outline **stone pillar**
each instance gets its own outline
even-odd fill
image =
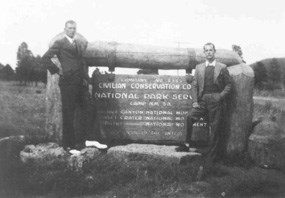
[[[48,70],[47,78],[46,99],[46,124],[45,128],[48,138],[53,141],[57,142],[61,142],[62,138],[62,105],[61,98],[60,89],[58,85],[59,77],[57,74],[51,75],[49,71]]]
[[[46,124],[45,128],[48,139],[57,143],[61,144],[62,138],[62,105],[60,89],[58,84],[59,78],[58,74],[51,75],[48,70],[47,84],[46,93]],[[78,141],[86,135],[89,126],[94,118],[92,112],[90,112],[92,107],[89,101],[84,101],[88,103],[83,107],[77,106],[76,108],[74,122],[74,126],[76,141]]]
[[[225,121],[226,125],[227,140],[226,141],[226,154],[233,157],[236,154],[240,154],[247,149],[247,145],[248,137],[250,133],[252,128],[253,108],[253,99],[254,77],[254,73],[252,69],[247,65],[242,63],[234,66],[228,67],[229,72],[233,80],[233,90],[229,98],[228,104],[227,104]]]

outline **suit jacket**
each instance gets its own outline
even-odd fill
[[[224,99],[230,92],[232,88],[232,81],[228,71],[225,65],[217,61],[215,66],[214,73],[214,82],[217,86],[219,89],[220,94],[222,99]],[[202,63],[198,65],[197,65],[195,69],[195,73],[192,86],[193,86],[193,102],[198,102],[201,98],[203,94],[204,86],[205,73],[206,63]]]
[[[65,37],[61,39],[54,42],[54,43],[49,49],[43,56],[42,58],[42,62],[47,68],[50,72],[52,74],[58,73],[59,69],[51,60],[54,56],[55,55],[57,56],[60,62],[63,71],[63,75],[60,80],[60,84],[68,83],[69,84],[75,84],[79,83],[80,80],[87,77],[85,73],[86,73],[84,66],[85,68],[86,66],[84,60],[82,56],[82,52],[75,46],[70,43],[66,37]]]

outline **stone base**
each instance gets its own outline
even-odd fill
[[[8,137],[5,137],[0,139],[0,178],[9,173],[14,170],[13,169],[18,167],[18,161],[19,151],[23,149],[26,143],[25,137],[23,136],[12,136]]]
[[[250,135],[248,145],[248,151],[251,157],[255,162],[257,164],[265,168],[274,168],[281,169],[283,172],[285,169],[285,133],[276,122],[268,120],[264,120],[255,126],[253,133]]]
[[[125,163],[136,161],[141,161],[155,163],[160,163],[172,165],[182,165],[189,164],[197,162],[201,159],[201,154],[194,152],[179,152],[175,151],[176,146],[155,145],[151,144],[132,144],[116,146],[109,148],[107,152],[102,152],[98,149],[89,147],[82,149],[80,154],[76,155],[70,155],[61,147],[55,143],[43,143],[45,144],[31,145],[27,145],[20,153],[21,162],[26,163],[30,162],[35,163],[40,167],[44,167],[49,163],[50,167],[54,164],[61,164],[70,168],[74,170],[80,171],[84,164],[88,163],[94,160],[100,156],[104,156],[114,158]]]
[[[126,161],[124,162],[132,161],[140,159],[144,159],[158,161],[162,161],[166,163],[173,164],[184,164],[191,163],[197,160],[201,159],[201,154],[194,152],[179,152],[175,151],[176,146],[157,145],[151,144],[129,144],[127,145],[111,147],[106,154],[111,155],[117,159],[122,160]]]

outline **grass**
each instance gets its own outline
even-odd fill
[[[254,89],[254,95],[256,96],[269,97],[280,98],[284,98],[285,96],[285,90],[281,89],[268,90],[264,90]]]
[[[255,167],[248,168],[238,167],[230,167],[222,165],[218,167],[228,174],[223,177],[212,177],[208,179],[213,186],[215,190],[216,195],[224,193],[228,197],[284,197],[285,193],[284,187],[285,185],[284,175],[280,174],[280,172],[275,170],[268,170]]]
[[[127,163],[111,158],[106,158],[106,156],[102,156],[95,159],[89,164],[84,166],[83,172],[77,172],[67,169],[60,171],[52,167],[46,168],[42,168],[29,164],[21,169],[25,171],[18,171],[17,180],[11,180],[19,182],[13,184],[17,187],[18,191],[9,191],[11,197],[18,197],[27,196],[34,197],[48,195],[51,197],[142,197],[224,197],[220,195],[227,197],[280,197],[284,196],[285,176],[278,171],[262,169],[252,166],[250,167],[236,166],[220,163],[211,168],[210,172],[202,182],[195,182],[193,167],[162,164],[162,162],[156,162],[135,160]],[[19,173],[21,177],[23,179],[19,181]]]
[[[45,88],[43,84],[38,87],[32,87],[20,86],[15,82],[10,82],[0,81],[0,112],[0,137],[15,135],[19,135],[38,136],[44,135],[45,121]]]
[[[259,120],[266,119],[273,120],[277,122],[281,128],[285,129],[285,98],[269,98],[271,99],[263,98],[258,98],[254,99],[254,105],[253,120]]]
[[[76,172],[67,168],[61,168],[66,166],[66,161],[58,159],[57,163],[54,163],[48,167],[43,167],[32,164],[21,164],[18,159],[10,161],[6,161],[8,169],[4,170],[0,170],[0,197],[83,197],[87,198],[92,197],[285,197],[285,175],[277,170],[268,170],[255,167],[246,154],[235,161],[223,161],[210,168],[209,172],[205,176],[202,182],[196,182],[197,164],[178,166],[136,157],[128,163],[103,155],[94,159],[90,164],[85,164],[81,172]],[[14,82],[0,82],[0,94],[1,102],[0,106],[1,110],[0,115],[0,137],[15,135],[24,135],[40,137],[44,136],[45,114],[45,90],[43,86],[39,87],[27,87],[19,86]],[[265,117],[274,117],[281,122],[284,115],[284,108],[283,101],[276,102],[261,100],[256,100],[254,106],[254,118]]]
[[[135,160],[125,163],[114,158],[103,155],[98,157],[88,164],[85,164],[82,172],[77,172],[67,168],[61,168],[66,166],[66,161],[57,159],[57,163],[47,166],[39,166],[34,163],[29,163],[18,167],[14,167],[14,172],[10,172],[6,180],[2,183],[5,195],[12,197],[33,196],[52,195],[56,197],[68,197],[75,196],[79,197],[83,196],[92,195],[112,197],[150,197],[155,194],[162,195],[173,194],[181,185],[190,184],[193,180],[193,168],[190,166],[181,166],[165,164],[158,161],[154,163],[150,160]]]

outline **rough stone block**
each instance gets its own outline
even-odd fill
[[[248,151],[252,159],[259,165],[263,167],[270,168],[277,168],[285,170],[285,132],[280,128],[276,122],[265,120],[255,126],[254,131],[249,138],[249,145]]]
[[[114,157],[118,159],[123,160],[126,162],[141,159],[145,159],[157,161],[162,161],[166,163],[173,164],[183,164],[195,162],[195,161],[200,159],[201,158],[201,154],[194,152],[179,152],[175,151],[176,146],[157,145],[149,144],[130,144],[128,145],[111,147],[108,151],[108,155],[112,155]]]
[[[0,139],[0,177],[2,177],[5,175],[10,173],[19,163],[19,151],[20,151],[24,148],[26,140],[24,136],[11,136],[9,137],[5,137]]]
[[[20,157],[22,162],[25,163],[35,163],[39,166],[43,166],[44,167],[49,165],[51,166],[58,163],[58,161],[64,161],[67,156],[67,152],[61,147],[59,147],[59,145],[55,143],[41,143],[43,144],[33,145],[26,145],[24,149],[20,152]]]
[[[107,152],[102,152],[95,148],[90,148],[90,147],[82,149],[80,154],[76,155],[71,155],[66,152],[62,147],[55,143],[43,143],[45,144],[33,145],[27,145],[20,153],[20,158],[23,163],[32,163],[39,168],[43,168],[45,170],[63,170],[67,168],[74,171],[78,172],[82,171],[83,166],[91,162],[100,156],[104,156],[117,159],[122,162],[126,163],[135,161],[162,162],[171,165],[171,164],[182,165],[198,162],[199,159],[201,159],[201,154],[194,152],[175,152],[175,146],[156,145],[146,144],[133,144],[116,146],[109,148]]]

